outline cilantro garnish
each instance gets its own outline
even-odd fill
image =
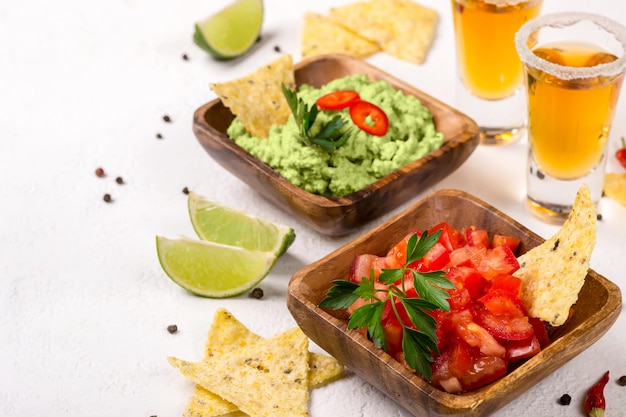
[[[282,91],[290,108],[300,132],[300,138],[306,146],[318,146],[328,153],[331,153],[337,148],[343,145],[349,137],[351,132],[350,129],[342,129],[347,122],[339,115],[334,116],[330,122],[322,127],[317,134],[313,136],[311,132],[311,128],[315,122],[320,111],[315,103],[310,109],[308,105],[299,97],[295,91],[288,89],[285,85],[281,83]]]
[[[351,315],[348,324],[349,329],[366,327],[369,337],[377,347],[387,350],[387,342],[383,329],[382,316],[385,303],[390,302],[394,313],[403,328],[402,348],[406,362],[419,375],[430,381],[432,374],[430,363],[434,362],[433,354],[438,354],[436,330],[436,320],[427,312],[439,309],[450,312],[449,295],[445,290],[454,288],[453,283],[445,277],[445,271],[419,272],[408,265],[421,259],[433,246],[438,241],[441,231],[430,234],[425,230],[419,238],[415,233],[408,240],[405,264],[399,269],[383,269],[377,280],[389,286],[385,289],[375,289],[375,279],[372,272],[370,277],[363,277],[360,284],[345,280],[333,280],[334,286],[330,288],[325,299],[318,305],[323,308],[344,309],[353,304],[360,297],[369,303],[354,310]],[[407,296],[404,277],[411,274],[418,298]],[[396,304],[398,300],[404,308],[413,326],[408,326],[402,321]]]

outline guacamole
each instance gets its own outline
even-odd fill
[[[334,80],[318,90],[306,84],[299,87],[298,94],[310,107],[322,95],[338,90],[349,89],[356,90],[362,99],[374,103],[386,112],[389,122],[389,130],[383,137],[373,136],[357,128],[352,122],[347,109],[340,110],[353,131],[346,143],[330,154],[317,147],[306,146],[299,137],[299,131],[292,115],[285,125],[274,125],[267,139],[260,139],[249,134],[236,118],[228,128],[227,135],[241,147],[273,168],[293,184],[309,192],[326,196],[343,196],[359,190],[398,168],[427,154],[441,146],[444,136],[436,131],[430,111],[414,96],[404,94],[383,80],[371,82],[367,75],[357,74]],[[326,125],[338,111],[321,111],[313,127]]]

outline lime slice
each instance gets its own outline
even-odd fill
[[[196,44],[217,59],[230,59],[240,56],[252,48],[260,34],[263,18],[263,5],[262,0],[236,0],[235,2],[203,21],[196,23],[193,39]]]
[[[275,224],[267,220],[252,215],[244,211],[234,209],[209,200],[191,191],[188,198],[188,209],[192,224],[197,234],[201,239],[227,245],[236,246],[252,251],[270,252],[277,257],[283,254],[293,242],[295,238],[294,230],[288,226]]]
[[[274,254],[266,252],[251,251],[241,248],[186,238],[173,239],[157,236],[156,242],[159,261],[166,274],[176,283],[185,289],[197,295],[213,298],[225,298],[241,294],[251,289],[267,275],[273,266],[276,259]]]

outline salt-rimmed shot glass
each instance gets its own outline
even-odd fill
[[[577,191],[584,182],[590,187],[593,201],[598,211],[602,193],[608,140],[612,122],[626,68],[626,28],[609,18],[593,14],[572,12],[545,15],[529,21],[516,33],[515,42],[518,53],[524,65],[527,95],[529,152],[527,170],[527,204],[533,214],[545,221],[561,224],[568,216]]]
[[[543,0],[451,0],[455,36],[457,81],[456,90],[456,107],[476,121],[479,126],[479,136],[481,145],[504,145],[513,143],[524,136],[526,124],[526,106],[523,82],[523,69],[515,47],[514,38],[515,34],[522,24],[539,15]]]

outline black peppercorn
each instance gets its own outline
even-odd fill
[[[189,191],[188,187],[184,187],[182,191],[183,193],[187,195],[188,193],[189,195]]]
[[[624,386],[626,386],[626,375],[622,375],[624,376],[621,376],[618,380],[619,385]]]
[[[172,121],[169,115],[164,115],[163,118],[164,121],[168,123]]]
[[[122,177],[118,176],[115,181],[117,182],[115,183],[122,185],[120,184],[124,184],[124,181]]]
[[[171,334],[177,333],[178,329],[177,325],[173,324],[167,326],[167,331]]]
[[[161,133],[157,133],[156,136],[157,139],[162,139],[163,137]]]
[[[571,397],[569,394],[565,394],[561,396],[559,400],[559,404],[564,405],[569,405],[571,402]]]
[[[112,199],[111,195],[107,193],[108,194],[104,194],[103,199],[106,203],[110,203],[112,200]]]
[[[263,297],[264,293],[262,289],[257,287],[258,288],[255,288],[251,291],[250,296],[251,298],[260,299]]]
[[[182,57],[183,60],[188,61],[189,59],[189,58],[187,54],[183,54]]]

